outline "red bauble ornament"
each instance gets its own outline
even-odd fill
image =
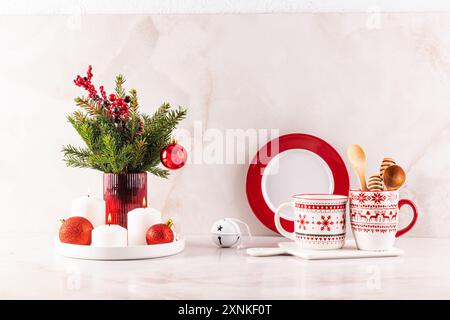
[[[66,220],[62,220],[62,224],[60,228],[59,235],[60,241],[64,243],[74,244],[79,245],[91,245],[91,235],[93,228],[93,226],[90,221],[83,217],[71,217]]]
[[[156,224],[150,227],[147,232],[146,235],[146,240],[148,245],[167,243],[173,242],[174,238],[174,234],[171,228],[173,224],[172,220],[170,220],[166,223]]]
[[[187,158],[187,153],[183,146],[176,143],[171,143],[163,148],[160,157],[162,163],[167,169],[174,170],[179,169],[185,165]]]

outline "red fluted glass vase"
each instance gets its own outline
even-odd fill
[[[141,173],[123,173],[117,174],[109,173],[105,173],[103,177],[103,189],[104,199],[106,203],[105,219],[105,223],[113,224],[117,224],[123,227],[127,228],[127,216],[128,212],[136,208],[147,207],[147,172]]]

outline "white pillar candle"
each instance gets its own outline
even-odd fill
[[[153,208],[138,208],[128,212],[127,216],[128,236],[128,245],[146,245],[146,232],[151,226],[155,224],[162,223],[162,217],[161,213],[157,210]]]
[[[107,224],[107,225],[98,226],[92,230],[92,246],[99,247],[127,247],[127,229],[124,228],[118,225]],[[111,220],[109,215],[108,220],[109,221]]]
[[[98,197],[94,197],[87,195],[89,196],[83,196],[73,200],[71,207],[71,216],[80,216],[85,218],[89,220],[95,228],[96,227],[105,224],[105,201]]]

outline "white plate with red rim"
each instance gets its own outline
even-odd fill
[[[279,205],[290,200],[292,195],[302,193],[331,194],[348,196],[349,186],[349,176],[344,162],[337,151],[329,144],[320,138],[310,135],[298,133],[291,133],[271,140],[258,151],[248,169],[246,185],[246,191],[249,204],[256,217],[267,227],[277,233],[274,221],[274,212]],[[281,225],[288,231],[293,231],[293,212],[281,212]]]
[[[55,252],[60,255],[71,258],[90,260],[128,260],[151,259],[169,256],[177,254],[183,251],[185,247],[185,239],[180,239],[170,243],[150,245],[119,247],[99,247],[62,243],[59,239],[55,239]]]

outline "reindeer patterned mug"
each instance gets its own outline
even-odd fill
[[[363,192],[359,190],[352,190],[349,192],[350,208],[350,222],[357,246],[361,250],[369,250],[380,251],[392,249],[396,238],[401,236],[410,230],[416,223],[418,216],[418,212],[416,206],[412,201],[405,199],[399,200],[399,191],[369,191]],[[407,205],[411,207],[413,211],[413,218],[408,226],[398,231],[398,214],[400,209],[403,205]]]

